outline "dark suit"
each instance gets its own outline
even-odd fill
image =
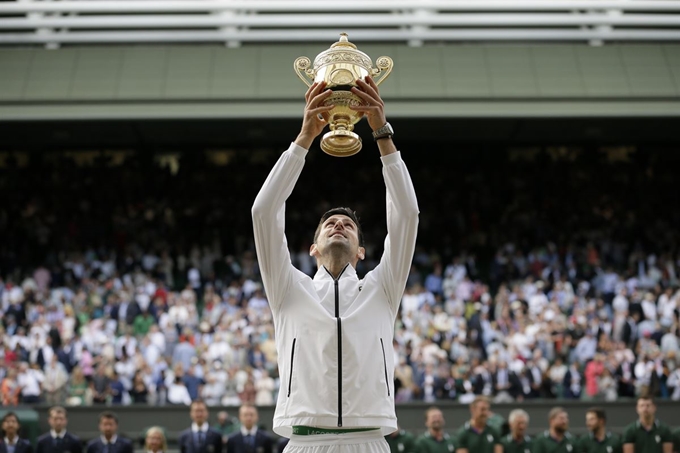
[[[82,443],[80,439],[74,435],[68,432],[65,433],[60,443],[48,432],[39,437],[36,443],[36,453],[82,453]]]
[[[222,434],[213,428],[209,428],[206,433],[205,438],[202,444],[199,444],[197,437],[194,433],[191,428],[181,431],[178,442],[181,453],[223,453],[223,447]]]
[[[229,436],[227,444],[227,453],[274,453],[274,443],[272,437],[262,430],[257,429],[253,442],[253,447],[247,444],[244,436],[240,430]]]
[[[88,443],[86,449],[86,453],[134,453],[132,441],[128,439],[117,436],[115,443],[109,445],[108,452],[106,448],[100,437],[95,438]]]
[[[31,444],[28,440],[20,438],[16,441],[14,453],[33,453],[33,448]],[[4,441],[4,438],[0,438],[0,453],[8,453],[7,447]]]

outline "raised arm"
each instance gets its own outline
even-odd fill
[[[305,96],[306,102],[302,128],[294,143],[281,156],[266,179],[255,200],[252,209],[254,236],[258,263],[269,302],[273,309],[277,309],[280,302],[280,296],[285,290],[289,273],[291,269],[289,252],[285,234],[285,202],[292,192],[304,165],[304,159],[313,140],[319,135],[326,123],[322,114],[333,107],[320,105],[332,91],[324,91],[325,83],[315,83],[310,87]]]
[[[386,186],[387,198],[386,202],[388,235],[385,240],[384,251],[380,264],[376,269],[385,284],[384,288],[395,314],[402,297],[408,275],[410,270],[414,252],[418,226],[418,218],[419,210],[416,195],[409,172],[391,136],[377,140],[383,166],[383,175]],[[387,124],[383,101],[379,94],[378,87],[369,76],[364,80],[357,80],[358,87],[351,90],[365,101],[366,105],[352,108],[355,110],[365,112],[371,130],[375,131]]]

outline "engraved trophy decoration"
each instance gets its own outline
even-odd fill
[[[361,138],[353,132],[354,126],[363,117],[363,113],[351,110],[348,106],[355,106],[363,104],[363,100],[351,92],[351,87],[356,86],[356,80],[370,75],[378,85],[387,78],[393,68],[393,62],[391,58],[384,56],[377,58],[375,68],[370,58],[349,41],[347,33],[340,33],[340,40],[318,55],[312,64],[308,57],[300,57],[295,60],[294,67],[295,72],[306,85],[310,86],[315,82],[326,81],[327,87],[334,92],[325,100],[324,105],[335,105],[333,109],[328,112],[326,118],[330,126],[330,131],[321,138],[321,149],[329,155],[339,157],[350,156],[359,152],[362,147]]]

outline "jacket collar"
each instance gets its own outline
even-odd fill
[[[314,277],[314,281],[333,281],[334,279],[330,272],[322,265],[317,271]],[[339,277],[339,280],[350,278],[357,279],[356,269],[348,262]]]

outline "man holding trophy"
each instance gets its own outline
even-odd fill
[[[416,196],[409,173],[392,139],[393,132],[387,121],[377,84],[370,73],[349,82],[345,72],[342,85],[328,79],[334,71],[320,71],[315,61],[314,75],[324,74],[324,80],[315,80],[308,89],[301,130],[296,139],[277,161],[256,198],[252,210],[255,242],[262,278],[274,319],[281,383],[273,425],[274,432],[290,439],[285,451],[289,453],[306,453],[332,451],[354,453],[389,453],[389,447],[383,436],[397,430],[393,382],[394,362],[392,348],[395,321],[414,253],[419,214]],[[309,149],[326,125],[334,121],[346,125],[363,116],[367,118],[380,154],[387,196],[387,234],[380,263],[362,279],[357,276],[356,265],[365,255],[362,232],[356,212],[348,208],[335,208],[323,214],[314,234],[310,255],[316,258],[318,270],[312,279],[292,265],[285,235],[285,202],[292,192],[302,170]],[[331,68],[339,75],[344,71],[354,74],[363,69],[346,63],[351,60],[363,64],[363,57],[358,59],[343,45],[343,55],[329,59]],[[356,138],[342,132],[331,137],[331,151],[349,149],[349,155],[358,152]],[[339,114],[334,99],[352,99]],[[343,148],[346,137],[350,137],[350,147]]]

